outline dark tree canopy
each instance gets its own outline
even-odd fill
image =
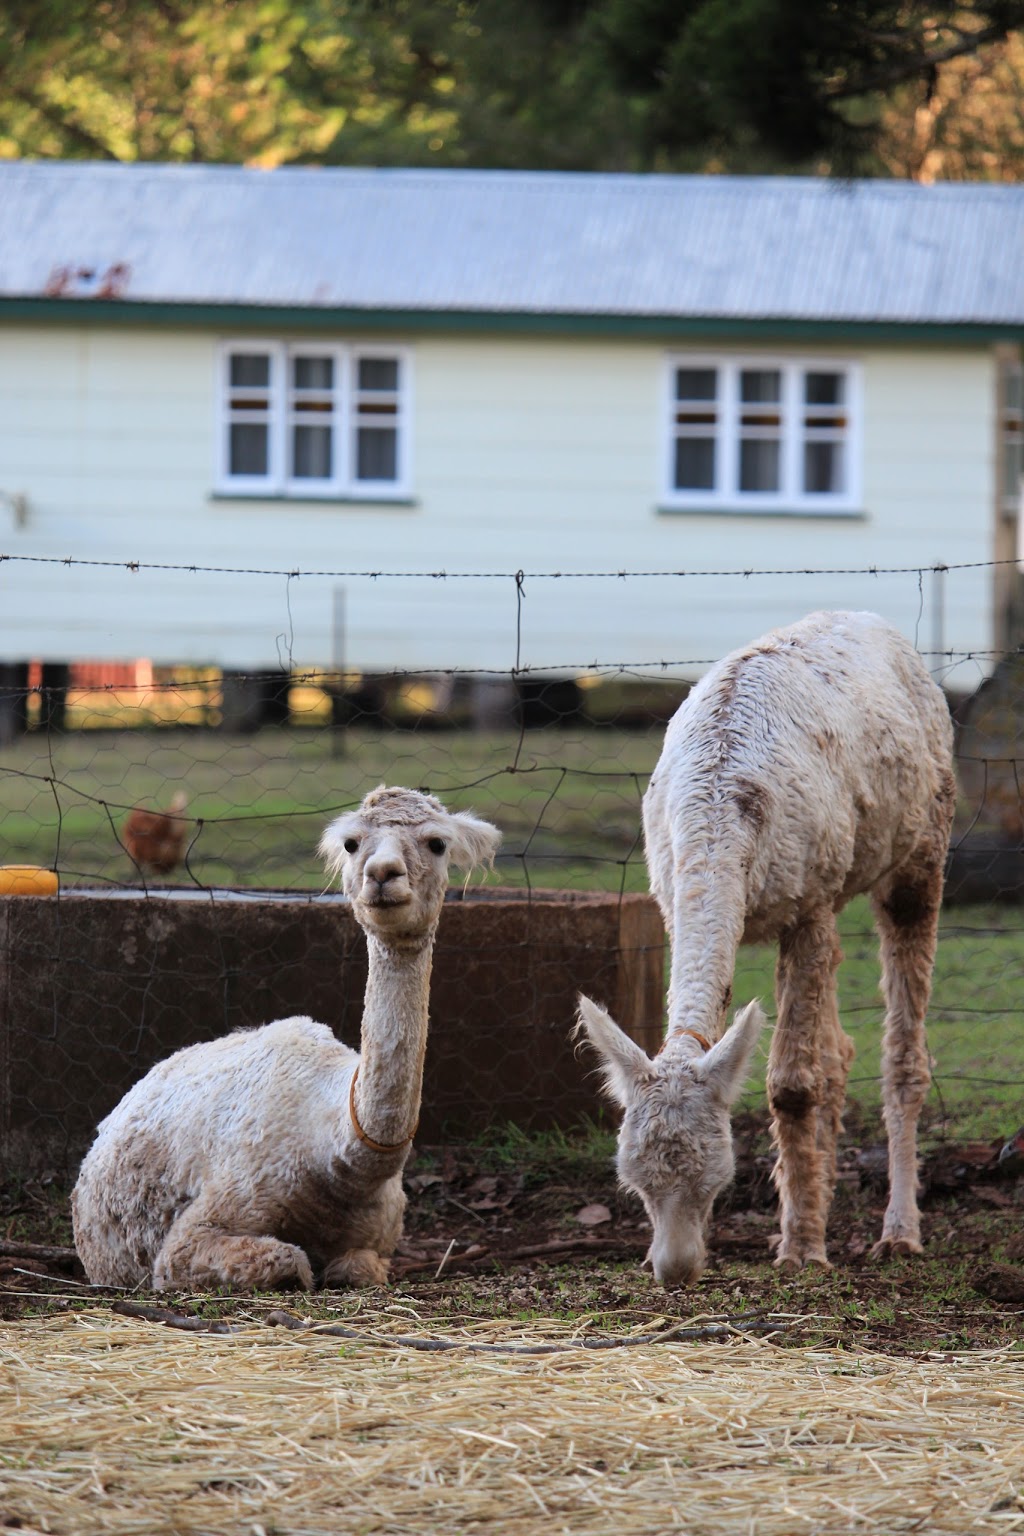
[[[874,148],[879,100],[898,87],[914,82],[927,93],[942,63],[999,42],[1024,23],[1024,3],[996,3],[944,7],[874,3],[870,0],[630,0],[599,0],[594,13],[612,73],[644,103],[644,131],[649,151],[717,147],[726,155],[758,143],[784,160],[797,162],[826,153],[852,163]]]

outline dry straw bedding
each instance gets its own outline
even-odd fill
[[[56,1533],[402,1533],[493,1529],[505,1533],[613,1532],[626,1536],[672,1531],[791,1536],[795,1532],[1004,1532],[1024,1525],[1024,1355],[1011,1351],[910,1360],[795,1347],[743,1336],[717,1343],[667,1342],[599,1352],[573,1350],[541,1356],[365,1346],[322,1335],[267,1328],[261,1319],[234,1335],[181,1333],[98,1309],[0,1326],[0,1522]],[[580,1332],[565,1324],[491,1322],[454,1331],[467,1344],[570,1343]],[[359,1319],[393,1335],[431,1330],[393,1307]]]

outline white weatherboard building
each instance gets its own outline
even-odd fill
[[[0,163],[0,554],[16,558],[0,563],[0,661],[148,657],[157,662],[474,670],[671,661],[685,674],[766,628],[821,606],[876,607],[927,648],[980,657],[1013,643],[1014,556],[1024,296],[1024,187],[781,179],[22,163]],[[446,572],[448,577],[372,578],[369,573]],[[742,570],[778,574],[668,576]]]

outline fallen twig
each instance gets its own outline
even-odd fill
[[[626,1254],[645,1253],[650,1245],[649,1238],[632,1240],[617,1238],[602,1238],[586,1237],[553,1240],[542,1243],[528,1245],[502,1254],[501,1259],[515,1260],[527,1258],[572,1255],[576,1253],[615,1252]]]
[[[105,1289],[107,1288],[94,1286],[89,1282],[62,1275],[57,1275],[46,1269],[26,1269],[14,1264],[13,1261],[0,1261],[0,1272],[21,1275],[39,1280],[45,1280],[51,1284],[58,1285],[71,1286],[81,1290],[88,1289]]]
[[[178,1312],[168,1307],[137,1303],[118,1299],[112,1303],[111,1310],[117,1314],[157,1323],[184,1331],[223,1334],[237,1333],[251,1324],[232,1324],[223,1319],[208,1319]]]
[[[465,1351],[492,1354],[518,1354],[536,1356],[584,1350],[609,1350],[678,1341],[708,1341],[754,1333],[764,1334],[786,1331],[799,1320],[774,1318],[761,1311],[733,1316],[724,1315],[700,1325],[680,1324],[655,1333],[623,1336],[589,1336],[560,1343],[518,1344],[495,1344],[447,1338],[381,1334],[340,1324],[301,1318],[283,1309],[274,1309],[263,1320],[266,1325],[312,1336],[341,1337],[355,1343],[389,1349],[408,1348],[425,1352]],[[205,1319],[167,1307],[120,1300],[112,1302],[112,1312],[189,1332],[234,1334],[252,1326],[251,1322],[232,1324],[223,1319]]]
[[[627,1257],[645,1254],[650,1240],[629,1240],[606,1238],[581,1237],[538,1243],[494,1253],[485,1245],[474,1245],[463,1253],[449,1257],[442,1268],[446,1273],[454,1270],[487,1265],[502,1267],[517,1262],[533,1258],[564,1259],[599,1253],[606,1257],[613,1255]],[[435,1259],[431,1259],[392,1260],[390,1268],[393,1276],[399,1278],[418,1273],[435,1271]]]
[[[735,1316],[697,1326],[680,1324],[657,1333],[623,1336],[591,1336],[559,1343],[527,1345],[482,1343],[446,1338],[425,1338],[412,1335],[389,1336],[348,1327],[342,1324],[319,1323],[310,1319],[302,1319],[281,1308],[266,1315],[265,1322],[270,1326],[279,1326],[317,1336],[339,1336],[361,1344],[387,1348],[407,1348],[430,1352],[458,1350],[492,1354],[520,1354],[534,1356],[585,1350],[617,1349],[684,1340],[712,1340],[752,1333],[773,1333],[791,1328],[795,1322],[768,1318],[763,1312]]]
[[[444,1254],[436,1271],[435,1278],[439,1278],[447,1263],[450,1258],[457,1239],[452,1238]]]
[[[56,1265],[63,1268],[81,1268],[81,1262],[75,1249],[71,1247],[41,1244],[5,1238],[0,1238],[0,1256],[36,1261]]]

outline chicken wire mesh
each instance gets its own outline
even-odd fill
[[[648,888],[639,806],[670,716],[714,656],[662,656],[586,665],[519,666],[525,584],[516,572],[515,663],[503,672],[447,669],[373,673],[319,666],[240,669],[81,661],[7,664],[0,673],[0,862],[55,870],[61,893],[44,923],[7,902],[0,938],[0,1107],[9,1161],[29,1160],[34,1139],[52,1160],[72,1160],[89,1126],[154,1062],[182,1043],[286,1014],[310,1011],[357,1044],[362,978],[359,932],[346,931],[314,852],[323,825],[382,781],[432,790],[452,809],[470,808],[500,826],[504,839],[491,885],[507,893],[505,921],[454,938],[434,993],[466,1018],[447,1040],[435,1028],[429,1053],[446,1085],[431,1134],[474,1134],[505,1117],[525,1124],[562,1123],[600,1113],[600,1099],[566,1046],[574,992],[587,984],[635,1015],[626,1021],[649,1043],[660,1028],[661,927],[648,897],[644,915],[580,937],[579,914],[588,903],[631,913]],[[937,1064],[928,1124],[932,1131],[997,1135],[1019,1113],[1024,1065],[1018,1006],[1024,972],[1024,823],[1020,764],[1024,660],[1014,651],[943,648],[924,599],[927,570],[888,573],[921,595],[916,643],[949,698],[957,728],[960,792],[928,1033]],[[843,917],[842,1017],[859,1050],[850,1092],[870,1112],[877,1104],[880,1007],[875,941],[865,903],[853,903]],[[772,952],[742,950],[734,996],[772,996]],[[844,572],[848,606],[872,607],[879,571]],[[819,606],[814,591],[837,573],[808,571],[790,618]],[[750,584],[778,573],[699,573]],[[89,890],[97,915],[78,917],[74,899]],[[594,951],[606,966],[594,980]],[[685,604],[687,574],[676,573]],[[756,1079],[746,1102],[760,1102]]]

